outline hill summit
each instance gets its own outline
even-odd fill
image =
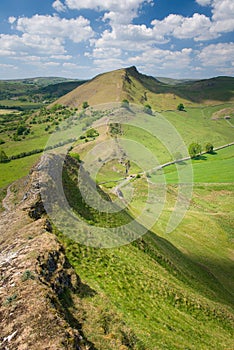
[[[116,70],[100,74],[84,84],[76,88],[72,91],[60,98],[55,102],[70,107],[81,107],[83,102],[86,101],[92,106],[105,103],[116,102],[120,102],[126,98],[129,102],[144,105],[149,104],[156,110],[176,109],[178,103],[183,103],[188,107],[202,104],[206,105],[220,103],[233,100],[234,84],[234,78],[228,77],[222,77],[193,81],[187,81],[173,85],[161,82],[154,77],[145,75],[139,72],[135,66]]]

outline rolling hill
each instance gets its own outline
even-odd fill
[[[104,103],[113,102],[121,102],[124,98],[133,103],[140,104],[150,104],[156,111],[171,109],[176,109],[178,103],[184,103],[187,107],[216,104],[233,101],[234,83],[234,78],[228,77],[219,77],[205,80],[182,82],[178,84],[172,85],[162,82],[153,77],[142,74],[137,71],[135,66],[106,73],[101,74],[62,97],[56,102],[67,106],[76,107],[80,107],[84,101],[88,101],[91,106]]]
[[[55,83],[36,87],[35,91],[56,95],[65,92],[67,86],[76,88],[49,106],[44,106],[36,113],[21,114],[17,111],[11,115],[4,110],[0,116],[2,147],[11,160],[0,164],[0,197],[2,201],[0,208],[1,249],[0,254],[1,279],[0,284],[0,314],[3,321],[1,325],[0,348],[12,350],[18,349],[145,350],[228,350],[232,348],[234,316],[233,261],[233,146],[192,160],[194,175],[190,205],[179,225],[170,233],[164,232],[169,219],[175,212],[177,200],[184,198],[178,184],[178,175],[174,164],[165,168],[165,199],[160,194],[163,188],[159,173],[149,172],[148,165],[144,174],[134,160],[135,143],[128,154],[122,142],[126,139],[140,143],[156,157],[161,164],[172,159],[168,148],[150,132],[154,130],[172,138],[169,127],[162,130],[162,120],[166,121],[178,131],[186,147],[194,140],[204,146],[208,140],[216,147],[233,141],[233,78],[223,77],[197,81],[182,81],[171,85],[140,73],[133,67],[102,74],[77,87],[71,82]],[[117,227],[120,236],[125,239],[124,225],[136,220],[146,206],[145,216],[155,216],[154,201],[164,205],[160,214],[145,234],[128,244],[107,248],[103,245],[86,245],[82,242],[96,242],[95,231],[104,228],[107,234],[101,236],[102,243],[109,239],[109,230]],[[96,177],[86,169],[85,156],[94,148],[99,169]],[[102,110],[97,108],[77,109],[85,101],[92,105],[121,101],[126,98],[131,104],[127,107],[109,104]],[[93,188],[109,204],[112,200],[117,211],[99,211],[99,196],[93,195]],[[123,182],[121,189],[124,200],[131,186],[131,201],[123,206],[115,189]],[[135,124],[140,108],[132,103],[141,105],[150,104],[154,111],[150,114],[141,109],[140,124]],[[14,139],[21,122],[31,131]],[[145,224],[141,222],[131,226],[130,237],[136,237],[137,229]],[[57,165],[62,163],[66,144],[71,153],[65,159],[63,168],[59,170]],[[114,140],[115,146],[106,157],[105,143]],[[132,155],[131,166],[126,180],[125,160]],[[55,216],[46,214],[46,203],[55,208]],[[49,158],[38,159],[46,144]],[[176,106],[183,101],[187,112],[177,111]],[[70,236],[73,214],[78,225]],[[181,172],[188,165],[185,161],[178,164]],[[155,189],[155,197],[148,197],[149,189]],[[15,88],[20,94],[20,85],[15,81]],[[41,171],[48,175],[42,182]],[[104,153],[100,153],[99,145],[104,145]],[[57,212],[62,203],[65,211]],[[87,158],[94,164],[91,152]],[[227,110],[231,119],[225,121]],[[83,168],[84,178],[78,173]],[[71,208],[67,213],[66,202]],[[50,145],[55,145],[53,154]],[[61,177],[61,186],[56,182]],[[93,228],[87,231],[87,224]],[[37,164],[29,171],[33,163]]]
[[[11,80],[0,80],[0,105],[4,106],[8,106],[13,108],[12,105],[17,104],[24,102],[41,102],[47,100],[45,99],[52,101],[69,92],[78,86],[87,81],[81,80],[75,80],[63,78],[53,77],[40,77],[36,78],[21,79]]]

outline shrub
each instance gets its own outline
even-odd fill
[[[213,153],[214,146],[210,143],[208,143],[205,145],[205,149],[207,153]]]
[[[145,104],[144,107],[144,112],[148,114],[152,115],[152,109],[150,105],[149,104]]]
[[[29,279],[35,279],[35,277],[31,271],[30,270],[26,270],[23,274],[21,278],[21,279],[23,282]]]
[[[125,100],[122,100],[121,105],[121,107],[128,108],[129,108],[129,101],[127,99],[123,99]]]
[[[182,104],[184,103],[181,103],[177,106],[177,110],[180,111],[184,111],[185,109],[184,105]]]
[[[201,154],[202,148],[200,144],[194,142],[192,143],[191,143],[188,150],[191,157],[192,158],[194,158]]]

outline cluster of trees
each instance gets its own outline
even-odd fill
[[[121,135],[122,134],[122,130],[121,125],[120,123],[110,123],[109,128],[110,135],[113,136]]]
[[[198,142],[194,142],[189,145],[189,149],[188,150],[191,158],[195,158],[201,155],[202,151],[202,147],[201,144],[197,143]],[[207,143],[205,146],[205,152],[207,153],[211,153],[212,155],[214,147],[211,143]]]

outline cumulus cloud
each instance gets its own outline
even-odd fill
[[[185,69],[190,65],[191,61],[191,55],[193,50],[190,48],[185,48],[180,51],[162,50],[164,49],[155,48],[142,53],[142,54],[135,57],[132,57],[128,60],[133,64],[138,64],[143,65],[148,64],[159,65],[161,69],[172,67],[170,68],[180,67]]]
[[[77,18],[68,19],[55,16],[34,15],[32,18],[22,17],[17,20],[17,30],[32,35],[39,35],[43,37],[47,37],[59,39],[63,39],[68,38],[74,42],[77,43],[90,38],[94,35],[93,31],[88,20],[81,16]]]
[[[152,3],[152,0],[99,0],[66,0],[65,2],[67,6],[71,9],[85,9],[104,10],[115,11],[119,12],[138,9],[141,4],[146,3]]]
[[[234,53],[234,43],[232,42],[230,43],[221,43],[208,45],[208,46],[203,48],[199,54],[198,57],[201,62],[203,66],[207,66],[222,67],[224,68],[230,65],[234,66],[234,59],[233,61]]]
[[[80,10],[81,9],[92,9],[98,11],[106,11],[104,15],[104,20],[108,20],[112,23],[130,23],[133,18],[137,17],[138,9],[145,4],[152,4],[154,0],[127,0],[129,1],[123,0],[66,0],[65,2],[68,8]]]
[[[122,50],[119,48],[115,48],[111,47],[113,48],[95,48],[92,53],[86,52],[85,55],[86,57],[90,57],[100,59],[107,59],[110,57],[115,57],[113,58],[120,57],[122,53]]]
[[[16,29],[23,33],[20,35],[0,34],[0,55],[9,56],[13,56],[17,54],[19,56],[27,54],[32,56],[32,54],[51,56],[52,55],[60,55],[60,59],[68,59],[72,57],[66,54],[65,44],[67,39],[68,39],[76,43],[90,39],[94,34],[89,21],[81,16],[77,18],[71,19],[60,18],[56,16],[51,16],[35,15],[31,18],[21,17],[14,21],[16,24]]]
[[[59,0],[57,0],[53,2],[52,7],[58,12],[62,12],[66,11],[66,6]]]
[[[8,19],[8,21],[11,25],[12,24],[16,21],[16,17],[12,16],[11,15]]]
[[[212,4],[213,9],[212,10],[213,15],[212,16],[213,23],[212,30],[215,32],[230,32],[234,30],[234,22],[233,18],[234,12],[234,4],[233,0],[214,0]]]
[[[211,1],[212,0],[196,0],[197,3],[202,6],[206,6],[210,5]]]
[[[155,20],[151,22],[154,26],[154,32],[162,35],[163,36],[172,36],[181,39],[187,39],[192,38],[196,41],[207,40],[212,39],[218,37],[218,34],[210,31],[211,26],[211,22],[209,18],[202,14],[195,13],[192,17],[184,17],[180,15],[171,14],[162,20]]]

